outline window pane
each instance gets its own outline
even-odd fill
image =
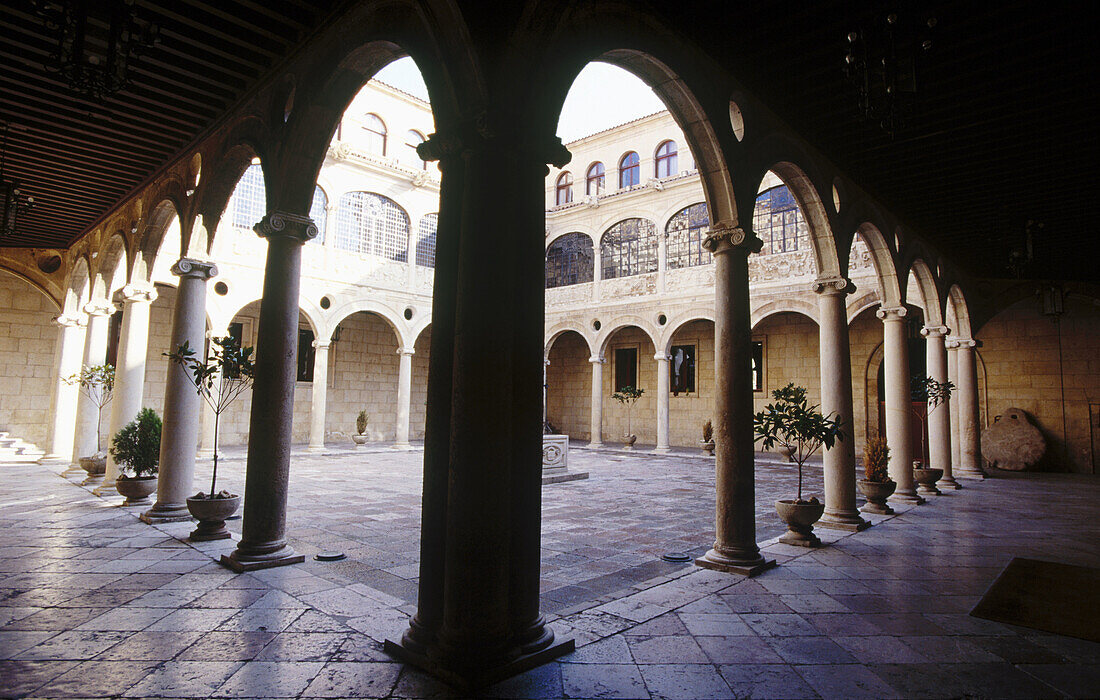
[[[257,164],[250,166],[242,176],[235,189],[232,196],[233,226],[251,230],[253,226],[261,220],[266,213],[266,197],[264,179],[261,165]]]
[[[615,364],[615,391],[619,391],[628,386],[637,388],[637,348],[619,348],[615,350],[614,360]]]
[[[705,203],[698,203],[682,210],[673,216],[666,225],[667,241],[667,268],[677,269],[712,263],[713,256],[702,246],[709,229],[709,216]]]
[[[438,220],[438,214],[432,213],[424,216],[419,223],[416,251],[416,264],[421,266],[434,268]]]
[[[599,195],[604,191],[605,185],[605,170],[604,166],[601,162],[597,162],[590,167],[586,176],[586,195]]]
[[[407,147],[409,162],[418,165],[422,170],[427,170],[427,161],[421,159],[416,151],[416,147],[425,140],[423,135],[414,130],[409,130],[406,135],[406,139],[405,146]]]
[[[410,231],[409,218],[403,209],[387,197],[370,192],[350,192],[341,197],[337,217],[336,248],[366,254],[376,255],[400,262],[406,261]]]
[[[570,173],[566,172],[559,176],[556,187],[556,205],[561,205],[573,202],[572,183],[572,178]]]
[[[551,288],[593,281],[594,261],[594,250],[591,238],[583,233],[569,233],[556,239],[549,247],[546,254],[545,283],[546,288]]]
[[[808,226],[795,200],[788,187],[781,185],[758,195],[753,215],[753,228],[764,244],[761,254],[774,254],[807,249],[809,242]]]
[[[630,151],[620,162],[620,180],[619,185],[620,189],[636,185],[640,183],[640,172],[639,159],[638,154]]]
[[[674,395],[681,393],[692,393],[696,391],[695,382],[695,345],[678,345],[672,347],[670,358],[671,390]]]
[[[650,220],[634,218],[618,222],[606,231],[601,240],[601,270],[603,280],[657,271],[658,259],[658,242],[655,225]]]
[[[677,144],[673,141],[667,141],[661,145],[656,154],[656,168],[655,166],[656,177],[661,178],[667,177],[677,174],[678,164]]]
[[[367,114],[364,120],[363,127],[363,136],[365,140],[365,149],[374,154],[385,156],[386,152],[386,139],[387,131],[384,123],[379,117],[373,114]]]

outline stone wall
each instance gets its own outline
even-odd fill
[[[760,411],[773,400],[771,392],[792,383],[807,389],[810,405],[820,404],[821,396],[820,389],[819,332],[817,324],[811,319],[799,313],[784,312],[768,316],[756,325],[752,334],[753,339],[764,343],[763,351],[764,365],[763,391],[754,393],[754,410]]]
[[[555,340],[549,352],[549,363],[546,368],[547,400],[547,418],[557,429],[575,439],[591,440],[591,372],[590,353],[586,341],[576,332],[566,332]]]
[[[715,388],[714,326],[712,321],[692,321],[677,329],[672,338],[671,346],[684,345],[694,345],[696,350],[696,391],[669,396],[670,445],[698,448],[702,435],[703,424],[712,418],[716,399]],[[657,418],[654,412],[653,421]]]
[[[47,296],[23,280],[5,272],[0,272],[0,307],[3,311],[0,321],[0,430],[45,449],[54,381],[54,368],[59,327],[52,322],[59,312]]]
[[[610,338],[604,354],[607,360],[603,373],[604,400],[603,423],[603,438],[605,442],[620,442],[627,429],[628,421],[628,408],[609,398],[615,391],[615,351],[620,348],[637,348],[637,387],[646,391],[630,410],[629,423],[631,432],[637,436],[638,444],[651,445],[656,444],[656,404],[657,374],[654,345],[648,336],[637,327],[627,327],[618,331]]]
[[[877,306],[864,310],[849,324],[849,339],[852,368],[854,427],[856,454],[860,455],[867,438],[878,436],[879,426],[878,383],[878,369],[882,361],[883,327],[882,321],[876,317]]]

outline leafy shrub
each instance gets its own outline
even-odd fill
[[[889,481],[887,468],[890,450],[885,439],[881,437],[874,437],[867,440],[864,449],[864,467],[866,480],[883,483]]]
[[[121,469],[132,471],[136,477],[157,475],[158,469],[162,424],[161,419],[152,408],[142,408],[135,419],[119,430],[112,440],[111,454]]]

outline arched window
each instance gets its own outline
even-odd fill
[[[602,162],[596,162],[589,167],[586,176],[586,187],[585,191],[586,195],[597,195],[602,194],[605,188],[605,168]]]
[[[709,217],[706,203],[698,203],[685,208],[676,213],[666,224],[667,244],[667,268],[676,269],[712,263],[712,254],[701,245],[706,238],[709,227]]]
[[[549,247],[546,254],[545,277],[545,288],[551,288],[589,282],[593,281],[594,261],[594,246],[591,238],[586,234],[575,232],[566,234],[556,239]]]
[[[410,233],[409,218],[405,211],[389,198],[370,192],[350,192],[341,196],[337,215],[336,248],[361,253],[375,255],[402,262],[407,260],[408,242]]]
[[[619,188],[624,189],[639,184],[640,180],[640,174],[639,157],[636,152],[627,152],[620,161],[619,166]]]
[[[676,142],[669,140],[661,144],[658,148],[655,155],[655,176],[658,178],[664,178],[677,174],[678,170],[678,154]]]
[[[634,218],[621,221],[609,228],[603,235],[601,241],[601,265],[602,279],[630,276],[656,271],[658,266],[658,241],[654,222],[645,219]]]
[[[563,172],[557,180],[555,201],[556,205],[561,205],[573,202],[572,179],[570,172]]]
[[[408,150],[410,163],[417,164],[423,170],[427,170],[427,161],[421,159],[419,155],[416,151],[416,147],[425,140],[423,135],[419,132],[415,130],[409,130],[406,135],[405,145]]]
[[[416,248],[416,264],[434,269],[438,220],[438,213],[426,214],[420,221],[418,228],[418,236]]]
[[[364,133],[366,150],[377,155],[386,156],[386,151],[387,131],[384,122],[376,114],[367,114],[364,119],[362,128]]]
[[[253,164],[245,171],[233,192],[232,197],[233,226],[251,230],[253,226],[261,220],[266,213],[266,196],[264,179],[261,165]]]
[[[314,196],[312,201],[309,215],[314,222],[318,230],[318,235],[310,242],[322,243],[324,242],[327,213],[327,197],[324,192],[319,186],[315,186]]]
[[[808,227],[796,202],[787,186],[781,184],[758,195],[754,209],[753,227],[757,235],[763,242],[762,254],[773,254],[806,249],[809,244]]]

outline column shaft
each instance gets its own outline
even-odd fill
[[[670,451],[669,426],[670,376],[670,357],[664,353],[658,353],[654,356],[657,362],[657,411],[656,420],[657,424],[656,447],[656,452],[666,452]]]
[[[954,475],[961,463],[960,456],[959,413],[959,389],[960,383],[957,370],[958,347],[949,340],[944,340],[947,347],[948,379],[955,386],[953,400],[949,402],[950,436],[951,463]]]
[[[960,462],[957,476],[969,478],[985,478],[981,465],[980,442],[980,415],[975,356],[976,341],[970,340],[958,340],[958,364],[959,386],[957,392],[959,407]]]
[[[957,489],[958,485],[953,476],[951,453],[950,398],[934,406],[929,405],[927,417],[929,440],[929,467],[943,469],[943,477],[937,482],[938,488]],[[935,381],[943,383],[948,381],[948,369],[947,352],[945,344],[946,327],[925,327],[922,332],[926,339],[926,361],[928,376]]]
[[[815,282],[814,289],[819,295],[820,324],[819,329],[821,400],[821,410],[824,415],[836,417],[841,427],[840,438],[831,449],[824,451],[825,511],[820,522],[821,526],[849,530],[860,530],[870,525],[861,517],[857,507],[854,426],[850,347],[845,302],[845,297],[853,288],[847,279],[835,278]]]
[[[916,494],[912,469],[913,454],[911,428],[912,398],[908,356],[906,309],[901,307],[879,309],[878,314],[884,325],[884,372],[886,411],[886,436],[890,454],[888,471],[891,478],[898,484],[892,499],[908,503],[923,503],[924,499]]]
[[[603,357],[593,357],[589,360],[592,366],[591,388],[590,439],[589,448],[602,447],[603,397],[603,368],[606,361]]]
[[[100,411],[87,393],[81,390],[79,394],[73,462],[78,462],[81,457],[91,456],[106,450],[108,446],[102,442]],[[106,300],[87,305],[85,310],[88,314],[88,323],[86,331],[82,365],[88,367],[104,364],[108,340],[109,320],[113,309]]]
[[[79,398],[79,388],[65,380],[80,371],[80,366],[85,340],[84,321],[74,316],[63,316],[56,319],[59,329],[58,348],[52,411],[49,450],[39,462],[58,464],[71,464],[74,451],[75,425],[77,418],[77,405]]]
[[[328,364],[330,342],[319,342],[315,340],[312,345],[315,349],[312,391],[311,414],[309,445],[309,452],[323,452],[325,445],[325,433],[327,404]]]
[[[398,351],[399,357],[399,368],[397,402],[396,429],[396,439],[394,447],[398,449],[410,449],[409,437],[410,427],[411,394],[412,380],[412,350],[402,349]]]

